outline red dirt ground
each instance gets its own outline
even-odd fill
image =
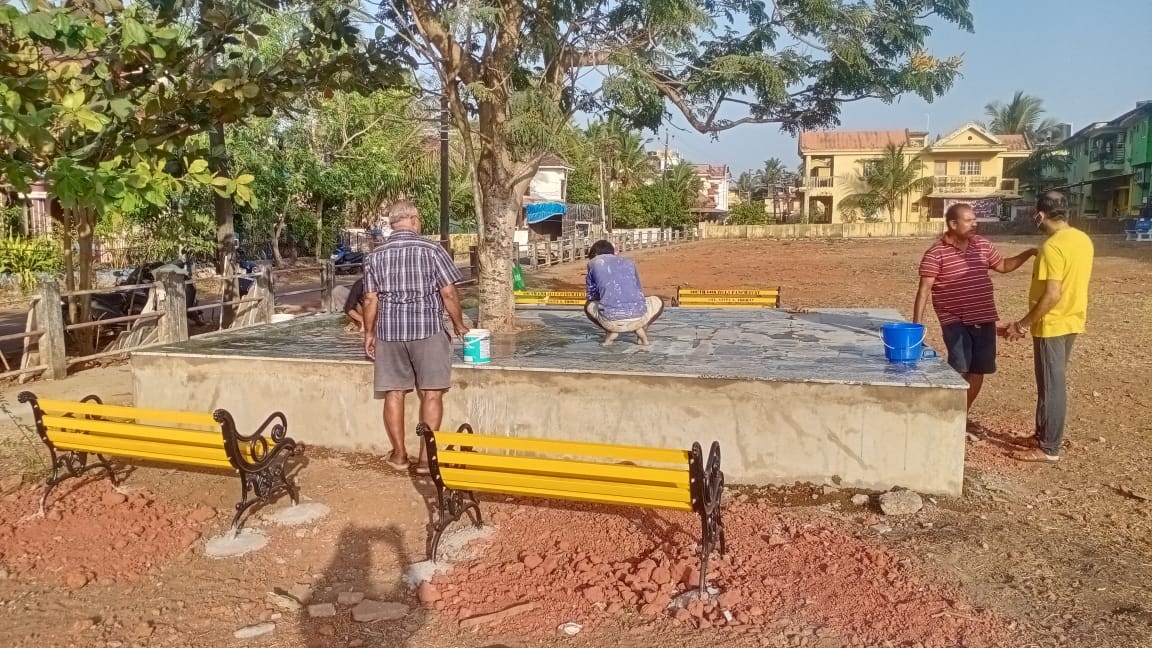
[[[604,508],[485,499],[485,514],[498,528],[475,560],[439,577],[435,585],[442,609],[423,609],[399,580],[403,566],[424,558],[430,485],[381,469],[379,458],[312,453],[300,477],[303,495],[330,505],[331,516],[305,528],[264,527],[270,544],[256,556],[210,561],[193,534],[218,534],[237,493],[234,476],[141,467],[128,476],[129,499],[121,503],[105,482],[61,485],[52,508],[61,519],[24,520],[36,504],[31,487],[0,498],[0,645],[211,648],[239,644],[232,631],[265,620],[277,624],[273,636],[249,643],[262,648],[584,647],[795,648],[994,646],[998,648],[1135,648],[1152,645],[1152,402],[1152,346],[1143,343],[1152,313],[1152,247],[1098,239],[1088,332],[1078,341],[1070,372],[1069,446],[1060,466],[1021,466],[1004,455],[1012,438],[1029,435],[1034,399],[1030,347],[1005,343],[997,372],[974,407],[964,498],[925,498],[925,509],[912,516],[888,517],[848,501],[853,491],[802,484],[733,491],[725,495],[731,558],[714,562],[712,583],[726,596],[720,612],[661,610],[665,597],[686,588],[670,586],[691,569],[697,524],[689,517]],[[707,288],[781,285],[787,306],[911,308],[917,262],[927,240],[839,242],[711,241],[635,253],[648,289],[670,298],[678,284]],[[280,609],[269,601],[268,592],[308,585],[314,602],[336,602],[341,591],[415,606],[400,622],[355,623],[343,607],[330,619]],[[37,386],[35,390],[78,397],[94,390],[128,403],[132,386],[125,369],[112,367]],[[22,471],[42,477],[42,447],[1,420],[0,463],[9,475]],[[1025,271],[994,279],[1003,316],[1020,317],[1028,278]],[[475,629],[460,628],[457,618],[524,601],[541,604],[531,612]],[[572,264],[528,275],[530,286],[580,287],[584,264]],[[586,626],[576,637],[558,637],[555,625],[570,620]],[[1036,243],[1035,238],[996,241],[1010,254]],[[83,576],[87,584],[69,590],[68,576]],[[935,321],[929,321],[929,341],[940,345]],[[720,622],[725,608],[739,624]]]

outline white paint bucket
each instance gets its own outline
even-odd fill
[[[471,329],[464,335],[463,358],[465,363],[476,364],[484,364],[490,362],[490,331],[485,329]]]

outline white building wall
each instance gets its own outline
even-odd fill
[[[566,202],[566,186],[567,170],[562,168],[540,168],[533,177],[530,186],[530,194],[558,202]]]

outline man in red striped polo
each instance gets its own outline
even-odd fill
[[[989,270],[1005,273],[1012,272],[1037,253],[1033,248],[1011,258],[1004,258],[988,240],[976,234],[977,220],[970,204],[958,203],[949,207],[945,215],[947,232],[925,252],[919,267],[920,282],[914,304],[913,321],[921,324],[929,295],[941,325],[949,363],[968,382],[967,404],[969,409],[981,390],[985,375],[995,373],[998,317]]]

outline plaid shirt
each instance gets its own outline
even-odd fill
[[[394,231],[385,243],[366,256],[364,263],[364,291],[377,293],[379,297],[376,332],[376,338],[386,341],[411,341],[424,339],[445,331],[444,321],[444,304],[439,290],[443,287],[463,280],[452,259],[440,244],[426,239],[414,232]]]

